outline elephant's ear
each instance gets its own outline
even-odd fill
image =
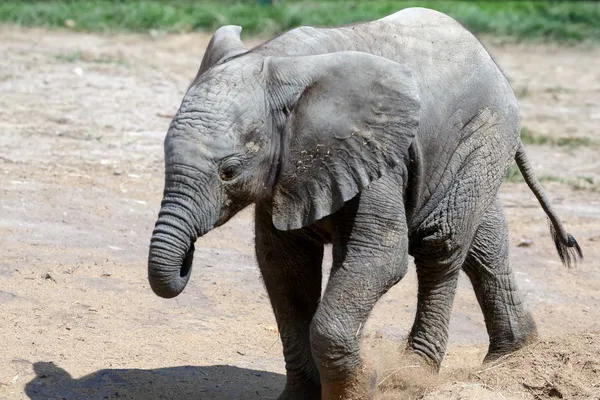
[[[242,30],[242,26],[228,25],[219,28],[212,37],[205,52],[197,77],[214,65],[229,58],[247,52],[247,50],[242,41],[240,35]]]
[[[371,54],[355,52],[340,52],[313,56],[272,58],[268,60],[268,79],[273,83],[274,98],[279,98],[278,108],[284,111],[279,123],[283,131],[281,164],[273,190],[273,224],[280,230],[298,229],[335,212],[372,182],[404,160],[419,123],[420,101],[417,84],[407,66]]]

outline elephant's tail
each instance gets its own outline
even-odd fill
[[[549,219],[550,232],[562,263],[569,267],[573,264],[576,264],[577,260],[583,258],[582,250],[573,236],[566,231],[562,223],[552,208],[550,202],[546,196],[540,183],[534,173],[531,165],[526,156],[522,142],[519,142],[519,146],[515,156],[515,160],[525,181],[538,200]]]

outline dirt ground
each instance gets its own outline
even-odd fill
[[[190,81],[194,77],[209,37],[201,34],[105,36],[0,26],[0,399],[275,399],[284,384],[284,365],[277,330],[253,257],[252,209],[198,241],[193,275],[184,293],[171,301],[152,294],[146,279],[147,247],[160,202],[163,182],[162,139]],[[571,271],[561,265],[550,240],[545,216],[530,191],[521,183],[506,183],[500,192],[510,225],[512,260],[520,288],[539,325],[541,341],[492,365],[481,366],[487,339],[483,319],[467,279],[462,276],[451,323],[451,343],[440,376],[428,377],[398,357],[414,317],[416,297],[415,269],[380,301],[365,331],[364,355],[377,365],[379,399],[600,399],[600,136],[600,84],[600,49],[485,43],[507,75],[521,100],[523,127],[552,138],[588,138],[591,146],[526,146],[537,174],[553,177],[543,185],[569,231],[576,236],[587,258]]]

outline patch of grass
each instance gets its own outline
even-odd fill
[[[600,182],[597,182],[593,177],[585,176],[577,176],[573,178],[568,178],[551,175],[542,175],[538,177],[539,183],[550,182],[557,182],[568,186],[574,190],[588,190],[594,192],[600,192]],[[508,170],[505,176],[505,182],[516,183],[524,183],[524,179],[517,165],[511,165]]]
[[[579,137],[569,138],[563,137],[555,139],[555,144],[558,146],[574,148],[583,147],[589,147],[598,146],[600,143],[595,142],[588,138],[583,137]]]
[[[522,127],[520,132],[521,140],[524,144],[545,145],[552,144],[553,140],[550,136],[542,135],[534,133],[533,131],[526,127]]]
[[[82,57],[82,52],[80,51],[76,51],[71,53],[65,54],[56,54],[54,58],[59,61],[73,63],[79,61],[81,61]]]
[[[146,31],[154,29],[172,32],[202,29],[211,30],[226,24],[242,25],[247,34],[274,34],[301,25],[326,26],[340,25],[376,19],[407,7],[418,6],[431,8],[451,15],[473,32],[514,37],[518,39],[536,39],[566,42],[600,41],[600,4],[593,1],[520,1],[516,2],[432,0],[428,1],[392,0],[364,1],[351,0],[305,1],[281,0],[277,6],[263,5],[257,0],[234,1],[230,0],[209,0],[203,1],[181,0],[32,0],[3,0],[0,4],[0,22],[21,24],[27,26],[66,27],[86,31]]]
[[[539,145],[549,145],[553,146],[573,148],[586,147],[595,147],[600,146],[600,142],[596,142],[591,139],[583,137],[573,137],[575,138],[563,137],[555,138],[550,136],[536,133],[526,127],[521,127],[521,140],[524,144]]]
[[[568,89],[561,86],[552,86],[554,87],[546,88],[544,91],[547,93],[556,94],[569,92],[569,90]]]
[[[551,175],[543,175],[539,177],[539,182],[557,182],[568,186],[574,190],[588,190],[594,192],[600,192],[600,183],[595,182],[595,181],[592,177],[584,176],[577,176],[573,178],[568,178]]]
[[[529,96],[531,94],[529,90],[528,86],[522,86],[514,90],[515,94],[516,97],[522,99],[520,98],[525,98]]]
[[[103,64],[113,64],[126,65],[125,61],[119,58],[115,58],[109,55],[104,55],[95,56],[78,50],[71,53],[62,54],[58,54],[54,56],[55,59],[62,62],[74,63],[79,62],[85,62]]]
[[[524,182],[524,179],[517,165],[511,165],[507,171],[504,179],[506,182],[517,183]]]

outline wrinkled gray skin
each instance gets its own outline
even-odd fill
[[[553,213],[527,161],[519,137],[519,110],[509,83],[478,41],[455,21],[444,15],[427,9],[407,9],[375,22],[334,29],[297,28],[249,51],[239,39],[240,27],[226,26],[215,32],[198,73],[172,122],[165,141],[166,180],[163,201],[150,246],[148,279],[155,293],[168,299],[181,293],[189,277],[195,241],[253,202],[256,206],[256,257],[279,325],[287,371],[287,384],[279,399],[369,399],[373,381],[359,357],[360,331],[377,300],[406,274],[409,253],[414,257],[419,281],[417,314],[409,337],[409,348],[438,368],[446,348],[450,315],[460,269],[469,275],[485,318],[490,340],[488,360],[518,349],[535,337],[536,329],[531,314],[524,309],[509,263],[507,225],[496,194],[508,167],[515,160],[550,218],[556,245],[564,262],[569,263],[577,245]],[[321,297],[323,248],[326,243],[333,243],[333,267],[325,292]]]

